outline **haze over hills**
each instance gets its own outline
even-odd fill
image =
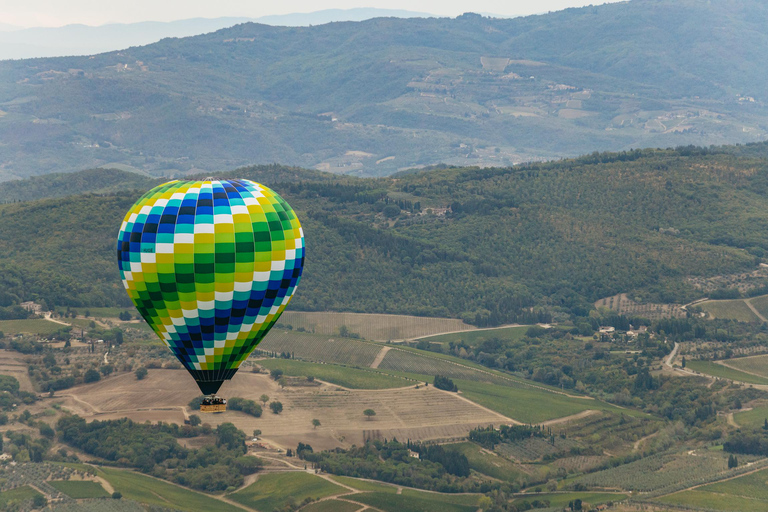
[[[81,55],[88,55],[118,50],[134,46],[147,45],[168,37],[187,37],[214,31],[241,23],[254,22],[270,25],[291,26],[307,26],[342,21],[360,21],[377,17],[430,17],[430,14],[402,10],[367,8],[350,9],[330,9],[313,12],[266,16],[255,18],[242,17],[198,18],[166,22],[113,23],[97,26],[74,24],[58,27],[23,28],[0,23],[0,60]]]
[[[278,27],[249,23],[195,37],[165,40],[151,45],[96,56],[0,62],[0,179],[118,164],[160,175],[222,170],[250,164],[275,162],[357,175],[386,175],[401,169],[438,163],[486,166],[575,155],[597,150],[758,141],[768,134],[767,86],[768,6],[756,0],[717,2],[639,0],[514,19],[490,19],[468,14],[455,19],[388,18],[306,27]]]

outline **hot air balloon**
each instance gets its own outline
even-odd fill
[[[134,204],[125,217],[118,236],[117,256],[123,284],[140,314],[193,377],[206,399],[203,404],[217,406],[202,410],[221,410],[226,402],[215,395],[224,381],[232,378],[242,363],[267,334],[291,300],[302,273],[304,261],[304,241],[302,228],[294,211],[277,193],[258,183],[243,179],[220,180],[209,178],[202,181],[171,181],[154,188],[145,194]]]

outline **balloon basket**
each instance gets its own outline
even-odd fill
[[[205,397],[200,406],[200,411],[204,413],[221,413],[227,410],[226,403],[227,405],[227,400],[216,396],[208,396],[210,397]]]

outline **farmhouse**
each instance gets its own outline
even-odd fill
[[[19,305],[26,310],[35,314],[41,314],[42,310],[42,306],[32,301],[26,301],[28,302],[23,302]]]

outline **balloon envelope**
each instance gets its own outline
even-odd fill
[[[139,312],[155,332],[193,376],[204,394],[216,393],[224,380],[230,379],[280,316],[293,295],[303,270],[304,258],[303,231],[293,210],[278,194],[264,186],[249,180],[170,181],[151,190],[137,201],[126,215],[118,235],[117,256],[123,284]]]

